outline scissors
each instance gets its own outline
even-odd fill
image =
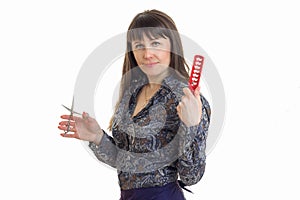
[[[67,134],[70,130],[70,126],[71,120],[73,116],[73,114],[77,114],[81,115],[80,113],[76,112],[72,109],[74,109],[74,97],[73,95],[72,106],[71,104],[71,109],[62,104],[63,107],[69,111],[70,111],[70,114],[68,120],[67,126],[67,130],[64,130],[64,134]]]

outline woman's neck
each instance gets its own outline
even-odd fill
[[[158,83],[160,86],[162,82],[169,74],[169,72],[167,71],[163,73],[156,76],[147,76],[149,81],[149,86],[151,89],[157,87]]]

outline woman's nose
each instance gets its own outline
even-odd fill
[[[147,58],[152,58],[153,56],[153,48],[146,47],[144,50],[144,58],[149,59]]]

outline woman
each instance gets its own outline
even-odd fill
[[[65,131],[70,130],[72,134],[60,134],[64,137],[74,138],[89,141],[89,146],[99,160],[118,169],[119,184],[121,189],[121,200],[151,199],[156,200],[168,199],[177,200],[185,200],[181,187],[195,184],[202,178],[205,167],[205,148],[210,116],[210,108],[206,99],[201,95],[199,86],[194,92],[188,88],[188,67],[183,56],[183,50],[180,37],[174,22],[169,16],[159,10],[149,10],[136,15],[129,26],[127,34],[127,47],[123,65],[122,80],[119,100],[116,106],[109,128],[112,132],[113,137],[109,136],[98,124],[95,119],[90,117],[84,112],[81,117],[73,117],[71,123],[68,124],[69,115],[63,115],[58,128]],[[179,174],[180,180],[177,180]]]

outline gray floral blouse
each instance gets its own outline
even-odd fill
[[[177,114],[176,107],[180,101],[183,94],[183,88],[188,86],[186,81],[179,78],[175,73],[171,73],[168,77],[164,79],[159,90],[155,94],[144,108],[136,115],[132,117],[137,101],[138,95],[144,85],[148,83],[148,79],[143,76],[136,78],[132,78],[131,86],[126,90],[115,114],[112,130],[112,137],[105,133],[99,145],[90,142],[89,146],[97,158],[99,160],[113,167],[117,168],[119,183],[122,190],[137,188],[143,188],[157,186],[163,186],[178,179],[178,174],[181,181],[184,185],[192,185],[197,183],[202,177],[204,173],[206,160],[205,150],[211,111],[208,101],[201,95],[200,96],[202,103],[202,116],[200,124],[192,127],[186,127]]]

